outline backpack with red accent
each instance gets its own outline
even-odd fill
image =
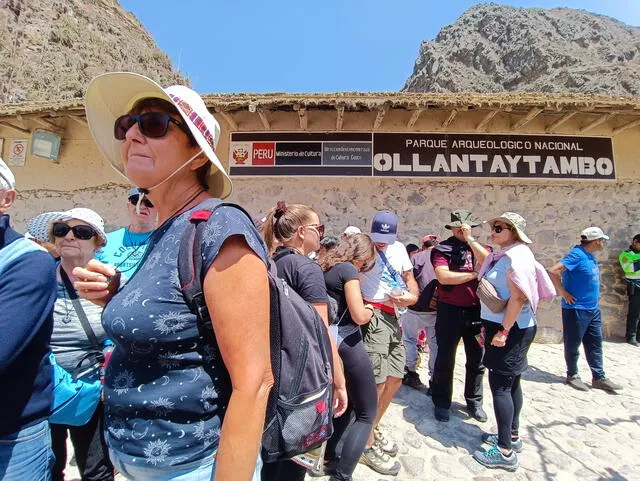
[[[264,462],[272,462],[290,458],[319,446],[332,435],[333,370],[329,337],[323,322],[314,307],[305,301],[281,279],[269,273],[270,309],[270,332],[271,364],[274,377],[274,384],[269,397],[262,440],[262,458]],[[220,202],[216,204],[212,202],[210,207],[194,211],[189,218],[189,224],[182,237],[178,259],[178,270],[183,296],[191,311],[197,315],[199,323],[211,323],[202,287],[204,280],[202,248],[206,223],[215,222],[212,213],[220,207],[230,207],[240,210],[252,222],[248,213],[238,205]]]

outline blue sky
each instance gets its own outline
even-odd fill
[[[469,7],[477,2],[458,0],[367,0],[282,1],[232,0],[223,2],[211,0],[121,0],[122,7],[134,13],[181,72],[190,78],[192,87],[200,93],[235,92],[321,92],[344,91],[396,91],[402,88],[407,77],[411,74],[421,41],[433,39],[442,27],[453,22]],[[640,26],[640,0],[565,0],[561,2],[542,0],[522,1],[496,2],[519,7],[561,7],[579,8],[613,17],[631,25]]]

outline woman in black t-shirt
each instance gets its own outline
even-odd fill
[[[317,251],[324,233],[324,227],[320,222],[318,215],[310,207],[300,204],[287,205],[283,202],[278,202],[276,207],[270,210],[266,217],[263,229],[263,233],[269,252],[274,252],[272,257],[280,277],[306,301],[313,305],[328,327],[327,291],[322,271],[318,264],[308,258],[307,254]],[[291,461],[283,461],[265,464],[262,471],[262,481],[274,481],[278,480],[303,481],[307,470]],[[335,342],[331,340],[334,369],[334,397],[337,401],[334,411],[334,416],[341,416],[347,408],[347,394],[344,376]],[[278,246],[274,249],[276,242]]]
[[[330,481],[350,480],[360,457],[364,451],[375,419],[377,407],[377,394],[375,380],[368,355],[365,350],[359,325],[369,323],[374,309],[364,303],[361,293],[358,272],[370,270],[376,262],[376,251],[372,240],[366,234],[356,234],[341,241],[336,248],[328,252],[321,262],[328,294],[337,304],[332,326],[332,330],[337,339],[339,354],[343,363],[351,410],[355,416],[355,423],[349,424],[350,416],[343,416],[334,422],[334,433],[327,446],[326,457],[328,461],[326,472],[331,475]],[[336,448],[340,440],[344,441],[339,457]]]

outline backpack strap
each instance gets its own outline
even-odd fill
[[[191,311],[196,314],[200,322],[209,322],[210,318],[203,291],[204,275],[202,249],[204,237],[204,230],[216,210],[222,207],[232,207],[241,211],[251,222],[251,216],[238,204],[220,202],[214,206],[196,210],[189,217],[189,223],[182,237],[178,257],[178,271],[181,289],[186,303]]]

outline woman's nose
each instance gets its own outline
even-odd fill
[[[135,139],[139,141],[140,139],[145,137],[141,133],[139,126],[139,122],[137,122],[131,126],[127,131],[125,135],[125,140],[130,140]]]

